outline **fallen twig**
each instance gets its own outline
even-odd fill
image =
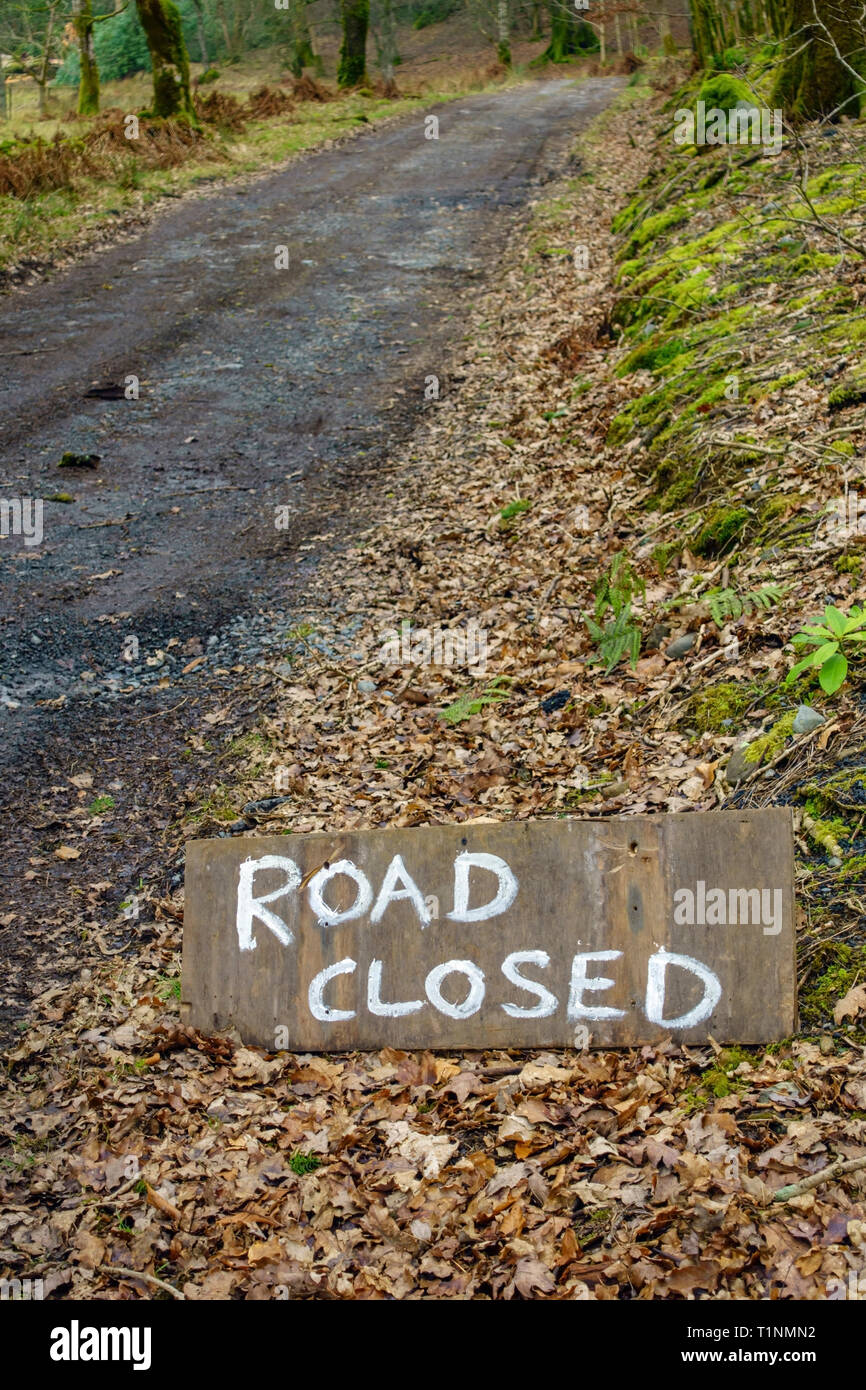
[[[866,1156],[856,1159],[836,1162],[797,1183],[785,1186],[777,1190],[772,1199],[774,1203],[786,1202],[816,1187],[843,1175],[866,1169]]]
[[[170,1284],[154,1275],[143,1271],[139,1271],[123,1267],[110,1265],[101,1265],[97,1267],[100,1272],[110,1273],[141,1280],[157,1287],[167,1292],[178,1301],[185,1301],[185,1295]]]

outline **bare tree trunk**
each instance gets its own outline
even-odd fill
[[[204,16],[202,0],[192,0],[196,15],[197,34],[200,52],[200,59],[205,68],[209,67],[209,60],[204,22]]]
[[[396,63],[399,61],[392,4],[392,0],[381,0],[381,29],[382,35],[380,49],[380,58],[382,74],[386,96],[396,95],[395,70]]]
[[[55,16],[55,12],[52,7],[49,16],[42,54],[42,60],[38,75],[34,74],[38,89],[38,108],[40,118],[44,118],[47,110],[47,85],[49,77],[49,57],[51,50],[51,42]]]
[[[510,46],[510,24],[508,0],[497,0],[497,56],[500,63],[507,67],[511,66],[512,62]]]

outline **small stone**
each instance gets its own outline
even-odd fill
[[[629,787],[627,781],[619,780],[606,785],[601,789],[604,797],[607,800],[623,795],[629,791]]]
[[[736,785],[755,771],[755,763],[747,760],[745,755],[748,745],[742,745],[733,752],[726,766],[725,775],[728,782],[731,786]]]
[[[370,693],[376,690],[376,684],[368,679],[363,679],[358,681],[357,686],[358,691],[362,693]]]
[[[690,632],[674,640],[665,650],[665,656],[670,659],[677,659],[687,654],[694,646],[697,640],[697,634],[694,632]]]
[[[792,729],[793,734],[803,734],[811,732],[819,727],[825,722],[825,718],[817,711],[806,705],[800,705],[793,722]]]
[[[670,627],[664,624],[659,623],[652,628],[645,639],[644,648],[644,652],[650,652],[660,648],[662,644],[670,635]]]
[[[243,808],[243,816],[266,814],[272,811],[281,805],[291,800],[289,796],[275,796],[246,803]]]
[[[834,1041],[831,1036],[824,1034],[819,1039],[819,1050],[823,1056],[828,1056],[833,1054],[834,1050]]]
[[[545,713],[550,714],[562,709],[568,702],[571,696],[570,690],[566,689],[557,692],[549,696],[541,702],[541,708]]]

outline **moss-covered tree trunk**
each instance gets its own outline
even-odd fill
[[[726,49],[732,48],[742,40],[760,33],[773,31],[764,0],[690,0],[689,16],[692,45],[702,65],[709,66],[714,56],[722,57]]]
[[[702,66],[709,66],[714,55],[721,54],[726,46],[724,18],[716,0],[690,0],[690,12],[692,43],[695,52]]]
[[[190,91],[189,59],[183,34],[179,10],[172,0],[136,0],[136,6],[145,35],[151,59],[153,79],[153,115],[160,117],[175,117],[195,123],[196,119]]]
[[[340,51],[337,77],[339,87],[344,89],[364,84],[367,80],[366,69],[366,45],[369,20],[369,0],[341,0],[342,45]]]
[[[549,0],[549,6],[551,22],[551,35],[550,42],[543,56],[550,62],[559,63],[565,62],[574,55],[598,51],[599,43],[596,33],[589,24],[578,18],[563,0]]]
[[[786,117],[793,120],[814,119],[835,114],[857,115],[864,102],[866,85],[856,74],[866,71],[864,50],[866,31],[860,5],[851,0],[824,0],[817,6],[818,20],[812,0],[785,0],[780,4],[782,28],[779,35],[786,40],[786,52],[774,86],[772,103],[784,110]]]
[[[316,67],[316,62],[307,16],[307,0],[289,0],[290,40],[290,50],[289,67],[294,77],[299,78],[305,67]]]
[[[73,0],[73,24],[78,44],[80,72],[77,111],[80,116],[96,115],[99,111],[100,93],[99,75],[94,50],[94,18],[92,8],[92,0]]]

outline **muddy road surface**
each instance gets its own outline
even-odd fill
[[[87,966],[93,936],[81,921],[111,920],[137,884],[160,871],[167,887],[180,869],[163,858],[178,795],[195,773],[181,758],[185,735],[283,641],[313,569],[387,504],[381,469],[421,411],[460,384],[449,377],[449,361],[516,217],[538,185],[567,167],[576,134],[614,97],[618,81],[541,81],[436,107],[438,140],[422,113],[331,148],[301,156],[278,172],[238,181],[160,212],[146,230],[34,286],[0,297],[0,498],[42,500],[41,528],[0,540],[0,711],[5,835],[0,940],[6,971],[0,994],[0,1029],[14,1037],[35,998],[49,1018],[51,985]],[[91,793],[78,782],[95,773],[93,795],[110,786],[116,809],[80,859],[59,858],[71,808]],[[264,672],[255,675],[244,711],[251,719],[275,694]],[[120,917],[106,949],[134,949],[137,925]]]

